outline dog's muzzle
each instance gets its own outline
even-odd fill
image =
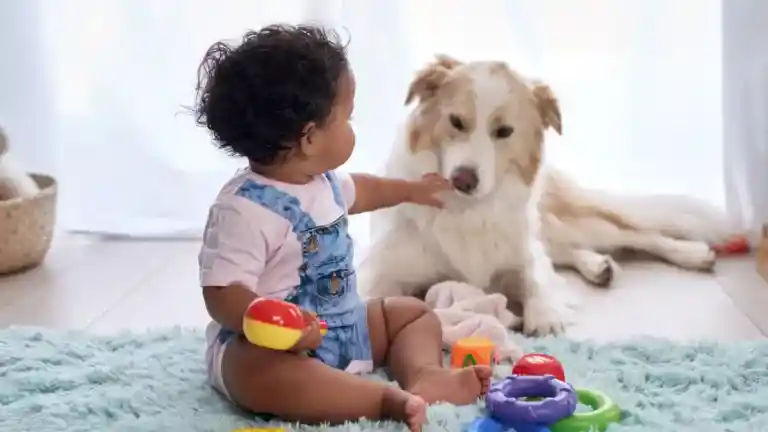
[[[476,168],[469,166],[460,166],[455,168],[451,174],[450,180],[453,187],[458,191],[469,196],[476,191],[479,185],[479,176]]]

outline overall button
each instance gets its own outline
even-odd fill
[[[306,248],[308,252],[316,252],[318,249],[318,243],[317,236],[313,234],[314,235],[311,235],[307,242],[307,244]]]
[[[330,288],[331,294],[336,295],[338,292],[341,285],[341,279],[335,274],[333,274],[333,275],[330,282]]]

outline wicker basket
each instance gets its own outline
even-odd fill
[[[16,272],[37,266],[42,263],[50,248],[53,235],[56,216],[57,187],[55,179],[49,176],[40,174],[30,174],[41,190],[36,196],[26,199],[16,198],[0,201],[0,274],[6,274]]]

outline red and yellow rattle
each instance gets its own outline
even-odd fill
[[[243,318],[243,331],[248,341],[257,346],[275,350],[287,350],[293,347],[300,339],[305,328],[312,323],[303,317],[301,309],[297,305],[278,299],[258,298],[249,305]],[[325,321],[314,318],[318,323],[321,335],[326,335],[328,327]]]

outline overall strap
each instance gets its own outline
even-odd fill
[[[325,175],[332,189],[333,193],[334,201],[343,209],[345,214],[347,213],[347,208],[345,200],[337,177],[333,171],[327,171]]]
[[[292,231],[297,234],[317,226],[311,216],[302,209],[299,200],[295,197],[280,190],[270,185],[264,185],[248,179],[236,190],[235,195],[245,198],[269,210],[290,222],[292,227]]]

